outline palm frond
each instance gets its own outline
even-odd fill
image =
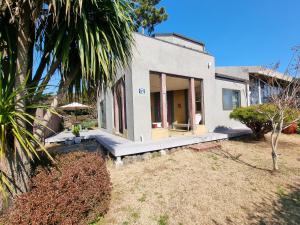
[[[127,0],[117,0],[69,1],[60,0],[52,3],[52,5],[58,5],[61,7],[50,7],[51,13],[56,15],[56,23],[60,26],[53,25],[54,33],[59,29],[57,32],[56,46],[55,57],[60,57],[62,61],[61,73],[64,81],[68,79],[68,75],[72,65],[79,62],[81,66],[81,73],[73,79],[80,80],[81,84],[92,82],[107,85],[113,82],[117,70],[128,66],[131,59],[131,51],[133,44],[133,35],[134,27],[132,19],[133,17],[133,11]],[[74,86],[69,90],[84,91],[84,88],[82,84],[79,90]],[[71,86],[78,83],[79,82],[71,82]],[[61,36],[63,33],[63,39]]]
[[[35,123],[40,126],[44,126],[42,122],[34,116],[28,113],[28,109],[35,109],[39,108],[48,109],[54,111],[45,105],[42,106],[38,104],[27,104],[21,109],[19,108],[20,101],[27,100],[27,103],[32,98],[32,94],[26,86],[26,79],[19,87],[15,88],[12,84],[14,84],[14,74],[4,73],[2,67],[4,58],[1,52],[0,53],[0,125],[0,160],[2,161],[15,150],[13,139],[16,139],[20,144],[24,153],[29,159],[34,160],[35,158],[39,159],[39,151],[43,151],[49,158],[53,160],[51,156],[37,137],[35,137],[28,127],[33,127]],[[7,194],[5,190],[11,191],[12,184],[10,182],[4,175],[4,171],[0,168],[0,190],[5,198]],[[22,97],[18,99],[15,97],[22,93]],[[16,121],[22,121],[23,126],[22,126]]]

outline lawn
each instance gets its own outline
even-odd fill
[[[123,225],[132,224],[147,225],[154,224],[163,225],[172,224],[176,225],[207,224],[300,224],[300,135],[288,136],[284,135],[280,144],[280,172],[275,174],[270,171],[272,164],[268,142],[257,142],[246,139],[227,141],[222,142],[222,149],[208,152],[196,152],[186,149],[169,154],[165,156],[158,157],[117,168],[112,165],[109,166],[113,187],[112,200],[109,212],[98,224],[118,224]]]

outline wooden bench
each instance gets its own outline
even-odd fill
[[[175,130],[184,130],[182,129],[177,129],[180,128],[187,128],[187,131],[191,130],[190,129],[190,123],[186,124],[176,123],[177,122],[173,123],[172,124],[172,129]]]

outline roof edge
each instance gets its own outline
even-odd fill
[[[240,69],[250,74],[256,74],[264,76],[271,77],[282,80],[290,81],[294,78],[293,77],[287,74],[282,73],[273,69],[263,66],[218,66],[217,65],[216,70],[219,68],[220,69]]]
[[[162,36],[160,37],[167,36],[174,36],[184,40],[189,41],[196,44],[203,45],[201,46],[205,47],[205,44],[203,42],[190,38],[180,34],[176,33],[172,32],[174,33],[158,33],[154,34],[154,37],[158,37]]]
[[[152,36],[148,36],[144,34],[138,32],[134,32],[135,34],[136,35],[137,35],[147,38],[157,41],[161,42],[175,46],[186,49],[197,52],[203,54],[213,57],[214,57],[214,56],[205,50],[204,51],[200,51],[196,49],[191,48],[177,44],[167,41],[157,38],[156,38]]]

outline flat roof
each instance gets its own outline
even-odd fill
[[[230,81],[238,82],[243,83],[247,83],[248,81],[247,79],[237,78],[239,77],[233,76],[232,76],[224,74],[219,73],[215,73],[215,78],[218,79],[222,79]]]
[[[288,75],[263,66],[225,66],[221,67],[216,67],[217,74],[218,73],[225,74],[231,76],[237,76],[237,72],[239,75],[246,74],[255,74],[268,77],[273,77],[277,79],[288,81],[292,81],[293,77],[292,77]]]
[[[134,32],[135,34],[136,35],[143,36],[143,37],[151,39],[157,41],[165,43],[171,45],[177,46],[177,47],[186,49],[197,52],[203,54],[213,57],[215,56],[212,55],[208,52],[206,50],[202,51],[198,50],[194,48],[184,46],[180,44],[172,43],[174,42],[164,40],[159,38],[155,38],[154,36],[149,36],[138,32]],[[204,45],[203,47],[205,47]]]
[[[257,74],[269,77],[273,77],[277,79],[288,81],[290,81],[289,82],[293,80],[293,76],[292,78],[291,76],[277,71],[273,69],[268,68],[260,66],[252,66],[254,67],[249,67],[249,73],[253,74]]]
[[[153,35],[155,36],[153,37],[159,37],[159,36],[163,37],[166,36],[164,37],[173,36],[187,41],[200,45],[205,46],[205,44],[203,42],[193,39],[177,33],[158,33]]]

